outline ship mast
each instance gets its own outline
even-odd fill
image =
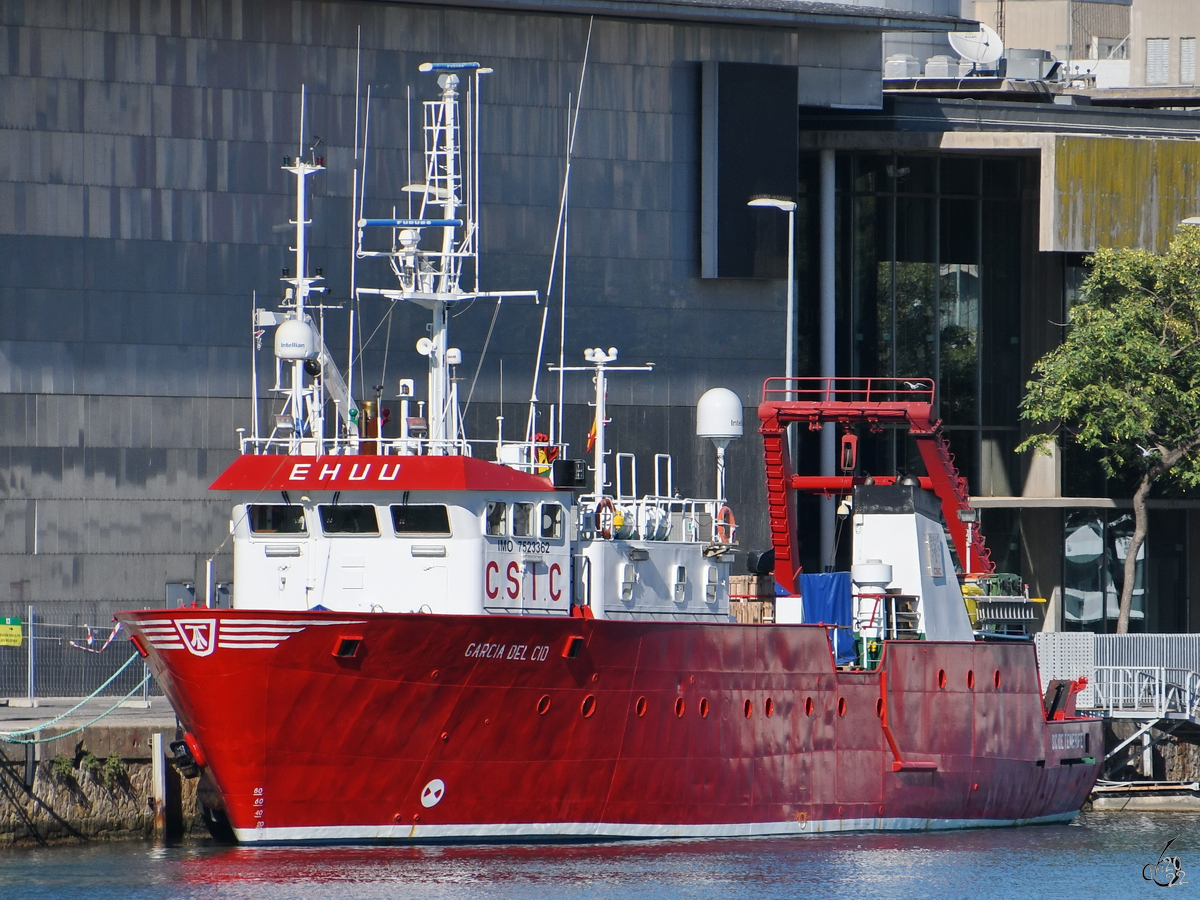
[[[421,195],[419,214],[414,218],[358,219],[357,256],[387,258],[399,283],[399,289],[358,288],[359,295],[368,294],[417,303],[431,311],[430,335],[417,341],[417,350],[428,359],[428,450],[435,454],[455,453],[462,438],[451,368],[461,362],[461,351],[449,346],[448,309],[451,304],[481,296],[479,292],[463,292],[460,283],[463,260],[470,258],[478,269],[477,218],[473,172],[469,161],[464,162],[463,122],[459,110],[460,71],[474,76],[476,98],[479,76],[493,71],[475,62],[461,63],[425,63],[419,67],[421,72],[438,72],[439,100],[424,102],[424,127],[425,183],[405,185],[404,191]],[[363,249],[364,230],[372,227],[389,228],[392,234],[392,248],[385,251]],[[424,231],[441,228],[440,249],[421,250]],[[440,209],[440,217],[430,217],[432,211]],[[473,149],[466,143],[467,154]]]
[[[296,178],[295,219],[289,223],[295,226],[295,273],[293,277],[284,276],[281,280],[290,285],[294,306],[291,318],[312,330],[306,311],[308,294],[324,292],[325,288],[315,286],[324,279],[320,275],[309,277],[307,269],[306,227],[311,223],[306,214],[306,179],[325,168],[314,155],[311,162],[305,160],[304,135],[305,105],[305,91],[302,87],[299,147],[294,162],[285,158],[283,169]],[[290,400],[294,424],[291,441],[297,445],[304,429],[302,423],[308,422],[311,437],[323,438],[324,422],[322,398],[315,396],[306,399],[305,376],[305,364],[315,353],[308,353],[307,358],[294,358],[291,362]],[[293,445],[292,452],[298,450]]]
[[[405,185],[404,192],[421,197],[417,217],[397,218],[394,206],[391,218],[358,218],[356,252],[358,258],[386,258],[399,285],[394,288],[357,288],[358,297],[369,295],[414,303],[431,311],[428,334],[417,341],[416,350],[427,358],[428,380],[427,436],[423,442],[411,442],[406,419],[401,421],[401,452],[423,452],[435,455],[469,453],[461,423],[454,368],[462,362],[462,351],[450,345],[449,322],[451,305],[480,298],[539,297],[536,291],[479,291],[479,261],[478,122],[480,77],[493,71],[477,62],[423,63],[418,71],[438,74],[439,99],[423,102],[424,183]],[[366,249],[363,241],[367,228],[388,229],[391,237],[390,249]],[[469,259],[473,270],[474,288],[465,290],[461,282],[464,262]],[[460,85],[467,79],[466,104],[460,104]],[[440,228],[440,241],[426,233]]]

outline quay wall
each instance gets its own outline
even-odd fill
[[[0,848],[89,841],[148,840],[156,837],[152,797],[151,735],[157,730],[134,726],[97,726],[38,746],[32,787],[25,784],[24,746],[0,743]],[[172,840],[208,836],[198,801],[198,779],[183,778],[167,764],[166,838]],[[164,741],[176,739],[173,731],[164,732]]]
[[[1194,728],[1189,728],[1187,732],[1171,734],[1158,729],[1151,729],[1150,734],[1152,745],[1149,769],[1145,766],[1141,741],[1135,741],[1123,756],[1124,762],[1111,769],[1107,777],[1120,781],[1135,781],[1146,780],[1191,783],[1200,781],[1200,733]],[[1127,719],[1107,719],[1105,730],[1105,752],[1109,753],[1120,743],[1133,735],[1143,722]]]

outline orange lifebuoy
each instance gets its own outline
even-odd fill
[[[731,510],[727,505],[723,505],[717,514],[715,531],[717,539],[720,543],[727,544],[731,542],[736,529],[736,522],[733,514]]]
[[[611,499],[603,496],[596,506],[594,516],[595,531],[605,540],[612,539],[615,510]]]

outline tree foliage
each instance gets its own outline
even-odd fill
[[[1184,227],[1164,255],[1134,250],[1100,250],[1090,259],[1091,271],[1083,285],[1084,299],[1072,308],[1066,340],[1037,363],[1022,404],[1022,417],[1052,427],[1028,438],[1018,450],[1034,449],[1062,435],[1095,452],[1108,474],[1130,474],[1137,482],[1134,498],[1135,528],[1127,553],[1117,632],[1127,632],[1137,555],[1146,535],[1146,499],[1154,483],[1167,480],[1185,488],[1200,484],[1200,352],[1200,228]]]

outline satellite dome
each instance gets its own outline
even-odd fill
[[[275,356],[282,360],[306,360],[317,357],[316,344],[316,337],[310,324],[299,319],[291,318],[284,321],[277,326],[275,336]]]
[[[713,388],[704,393],[697,403],[697,422],[696,433],[698,437],[727,441],[743,435],[743,408],[740,398],[733,391],[723,388]]]

